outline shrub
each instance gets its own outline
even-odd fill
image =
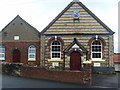
[[[51,66],[47,69],[52,70],[64,70],[64,68],[63,67]]]
[[[20,67],[23,65],[20,63],[13,63],[4,62],[0,63],[2,64],[2,72],[3,74],[14,75],[20,76]]]

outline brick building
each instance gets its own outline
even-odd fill
[[[24,20],[18,15],[19,16],[17,16],[2,30],[0,35],[2,36],[2,45],[0,47],[1,52],[0,55],[0,60],[2,60],[6,62],[26,63],[30,62],[29,63],[33,62],[32,63],[39,65],[40,61],[39,63],[40,57],[40,51],[39,53],[40,47],[40,33],[33,27]]]
[[[96,67],[113,67],[113,55],[114,51],[113,40],[113,36],[114,32],[108,27],[96,16],[83,4],[79,1],[77,0],[73,0],[53,21],[46,27],[40,32],[38,32],[35,28],[30,25],[19,16],[18,16],[11,22],[1,31],[2,39],[2,45],[1,47],[2,51],[0,54],[0,59],[7,62],[11,62],[32,63],[42,66],[50,67],[49,66],[63,67],[68,70],[81,70],[84,62],[88,61],[92,62],[93,66]]]
[[[115,71],[120,71],[120,53],[114,53],[114,59]]]

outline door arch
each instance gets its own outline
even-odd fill
[[[21,57],[21,53],[19,49],[14,49],[13,52],[13,62],[20,62]]]
[[[81,68],[81,56],[79,52],[75,51],[73,51],[70,56],[70,69],[73,70],[80,70]]]

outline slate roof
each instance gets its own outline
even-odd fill
[[[1,30],[1,32],[5,30],[4,29],[12,23],[15,19],[19,18],[27,25],[34,29],[36,32],[40,33],[38,30],[27,22],[18,15],[17,15],[14,19]]]
[[[24,20],[18,15],[9,23],[9,24],[4,27],[0,33],[0,37],[2,37],[2,42],[38,42],[39,41],[40,33],[37,29],[32,26]],[[20,39],[18,40],[14,40],[14,36],[16,36],[16,35],[20,37]]]

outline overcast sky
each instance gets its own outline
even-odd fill
[[[38,30],[40,31],[44,29],[61,11],[73,0],[0,0],[0,30],[1,30],[12,20],[19,14],[22,18]],[[118,52],[118,1],[120,0],[79,0],[87,7],[98,17],[109,27],[115,32],[114,37],[115,37],[114,41],[115,49],[114,47],[114,52]]]

